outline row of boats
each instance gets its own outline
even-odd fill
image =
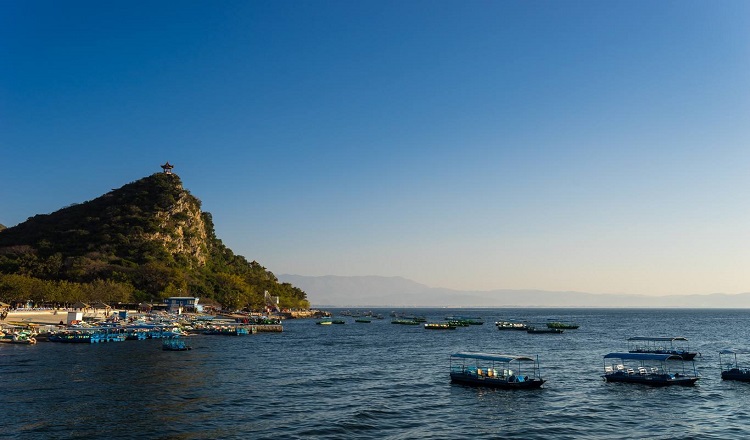
[[[423,325],[425,329],[432,330],[454,330],[459,327],[465,327],[475,325],[484,325],[484,319],[475,317],[447,316],[443,322],[426,322],[427,318],[420,316],[397,316],[391,320],[392,324],[412,326]],[[579,324],[552,321],[542,325],[534,325],[522,322],[508,321],[498,321],[494,323],[499,330],[520,330],[529,333],[550,333],[557,334],[562,333],[566,329],[579,329]],[[347,320],[327,317],[315,322],[319,325],[346,324]],[[356,323],[369,323],[373,320],[367,316],[354,318]],[[349,315],[342,313],[343,316],[356,316],[354,315]]]
[[[634,337],[628,339],[629,352],[615,352],[604,355],[604,369],[602,377],[605,381],[642,384],[651,386],[694,385],[700,378],[696,370],[694,359],[699,353],[690,351],[686,348],[675,347],[675,342],[687,342],[685,337]],[[450,377],[452,382],[470,385],[509,389],[539,388],[546,380],[541,377],[538,357],[489,353],[459,352],[450,355]],[[723,349],[718,353],[722,379],[746,382],[750,382],[750,368],[740,366],[737,355],[750,355],[750,350]],[[722,355],[730,360],[726,365],[722,361]]]
[[[481,325],[485,322],[480,318],[476,318],[453,316],[446,317],[444,322],[432,322],[428,323],[426,317],[410,315],[401,316],[397,315],[391,320],[391,324],[412,326],[423,325],[427,329],[441,329],[452,330],[458,327],[463,327],[473,325]],[[315,322],[319,325],[346,324],[346,320],[327,317]],[[353,316],[356,323],[369,323],[373,320],[369,316],[355,317],[355,315],[347,314],[342,313],[342,316]],[[376,319],[383,319],[382,315],[377,315]]]

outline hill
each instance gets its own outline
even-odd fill
[[[280,283],[274,275],[256,262],[235,254],[216,237],[211,214],[201,211],[201,202],[184,188],[177,174],[157,173],[115,189],[93,200],[69,206],[52,213],[37,215],[18,225],[0,231],[0,300],[31,299],[37,301],[119,300],[128,301],[151,300],[169,296],[188,295],[214,299],[227,307],[236,308],[247,306],[257,309],[265,305],[265,292],[280,297],[282,307],[307,307],[305,292],[287,283]]]
[[[668,308],[672,307],[689,308],[750,308],[750,293],[734,294],[722,294],[654,296],[627,294],[602,294],[567,291],[522,290],[504,289],[488,291],[465,291],[442,288],[434,288],[400,277],[356,276],[307,276],[280,274],[279,279],[292,283],[308,292],[315,301],[315,306],[355,307],[597,307]]]

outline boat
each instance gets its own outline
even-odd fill
[[[465,323],[468,325],[484,325],[484,320],[480,317],[471,317],[453,316],[449,316],[444,319],[450,322],[460,322]]]
[[[529,389],[541,387],[545,380],[541,378],[540,374],[538,356],[534,358],[527,356],[472,352],[460,352],[450,355],[450,372],[451,382],[467,385],[506,389]]]
[[[689,351],[687,345],[683,346],[675,346],[675,341],[686,343],[687,339],[683,337],[632,337],[628,339],[628,351],[632,353],[645,353],[668,354],[676,355],[687,361],[691,361],[699,353]]]
[[[721,376],[723,380],[731,380],[745,382],[750,382],[750,369],[746,367],[741,368],[737,359],[737,354],[744,355],[750,354],[750,350],[744,349],[741,350],[725,349],[719,352],[719,360],[721,371]],[[729,355],[734,357],[734,362],[728,362],[725,366],[722,362],[721,355]]]
[[[183,340],[177,336],[171,336],[163,339],[162,342],[162,350],[167,351],[185,351],[190,350],[193,348],[186,344],[184,340]]]
[[[418,323],[423,323],[427,321],[426,317],[422,316],[412,315],[406,315],[408,316],[403,316],[403,319],[411,321]]]
[[[12,344],[29,345],[33,345],[37,343],[37,340],[34,333],[26,331],[19,331],[21,332],[6,333],[0,332],[0,342],[3,342]]]
[[[48,337],[48,342],[75,343],[89,343],[118,342],[125,341],[127,337],[127,333],[123,329],[115,328],[73,328],[50,333]]]
[[[424,328],[428,330],[454,330],[458,327],[450,323],[424,323]]]
[[[346,324],[346,321],[344,320],[335,319],[331,321],[334,324]]]
[[[334,323],[330,320],[323,320],[315,322],[317,323],[315,324],[319,325],[330,325]]]
[[[687,386],[694,385],[699,378],[693,361],[692,373],[686,370],[686,363],[681,356],[672,354],[648,353],[629,353],[610,353],[604,356],[604,380],[610,382],[619,382],[643,384],[653,386],[661,386],[678,385]],[[672,360],[680,361],[681,371],[672,373],[669,367]],[[633,366],[625,366],[627,361]]]
[[[554,321],[552,322],[545,323],[548,328],[560,329],[578,329],[580,326],[577,324],[573,323],[569,323],[559,322]]]
[[[203,332],[204,335],[236,336],[242,336],[250,334],[250,330],[246,327],[241,325],[237,325],[221,324],[223,325],[208,326]]]
[[[498,321],[494,323],[499,330],[519,330],[526,331],[529,327],[524,323],[509,321]]]
[[[564,332],[564,330],[558,328],[554,328],[532,327],[528,327],[527,329],[527,333],[536,334],[559,334]]]
[[[390,321],[392,324],[405,325],[419,325],[419,322],[409,319],[395,319]]]

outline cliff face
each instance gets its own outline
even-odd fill
[[[181,184],[177,183],[178,189],[178,195],[174,204],[163,210],[155,211],[154,218],[159,226],[156,232],[143,232],[143,238],[163,246],[170,254],[187,256],[187,260],[200,266],[205,266],[209,255],[207,227],[197,200],[182,188]]]

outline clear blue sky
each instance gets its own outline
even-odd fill
[[[184,183],[214,217],[218,236],[233,250],[279,274],[403,276],[432,286],[465,289],[526,288],[614,293],[669,294],[750,291],[750,2],[744,1],[355,1],[113,1],[0,1],[0,223],[10,227],[31,216],[90,199],[152,173],[169,159]]]

